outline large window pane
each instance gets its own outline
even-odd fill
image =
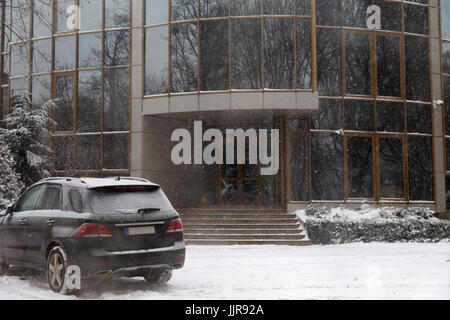
[[[57,104],[55,120],[56,122],[56,131],[73,131],[73,113],[74,91],[74,80],[73,76],[57,76],[55,82],[56,104]]]
[[[428,39],[414,36],[405,36],[405,47],[406,55],[405,59],[406,71],[406,87],[407,99],[411,100],[430,101],[429,72],[429,68]]]
[[[200,17],[202,18],[206,18],[223,17],[228,16],[228,0],[200,0]]]
[[[96,0],[79,0],[81,14],[80,29],[81,31],[98,30],[102,28],[103,10],[102,1]]]
[[[52,50],[52,39],[45,39],[47,40],[33,41],[33,64],[32,73],[46,73],[51,72]]]
[[[91,34],[83,34],[79,36],[79,67],[81,68],[96,67],[100,67],[102,63],[102,37],[101,33],[95,33]]]
[[[446,135],[450,135],[450,77],[444,77],[443,81],[444,83],[444,97],[445,111]]]
[[[260,19],[243,19],[232,21],[232,79],[233,89],[262,89],[261,50],[261,23]]]
[[[222,21],[210,21],[200,22],[200,69],[201,91],[225,90],[229,90],[228,68],[229,68],[228,45],[228,20]]]
[[[32,106],[35,107],[39,107],[51,99],[51,80],[50,75],[45,75],[43,76],[34,76],[32,79]]]
[[[402,6],[401,1],[397,2],[382,0],[375,0],[375,5],[378,5],[381,9],[382,17],[381,22],[381,26],[382,30],[397,31],[402,32]]]
[[[311,128],[315,130],[337,130],[342,129],[342,104],[341,100],[336,100],[320,99],[319,110],[311,113]]]
[[[77,110],[78,132],[100,132],[100,115],[101,93],[102,86],[101,85],[101,71],[80,71],[78,75],[78,97],[77,103],[78,105]]]
[[[296,15],[300,16],[304,16],[312,14],[311,13],[311,0],[296,0]]]
[[[192,92],[198,90],[198,51],[197,28],[197,23],[184,23],[182,24],[175,24],[171,26],[171,65],[172,69],[171,76],[171,91],[175,93],[182,92]]]
[[[269,1],[264,1],[264,15],[294,15],[295,13],[294,14],[293,0],[271,0]]]
[[[367,34],[345,33],[346,53],[346,82],[347,94],[352,94],[371,95],[370,67],[370,35]]]
[[[100,136],[77,136],[77,164],[78,170],[100,170]]]
[[[103,135],[104,143],[103,141],[104,146],[103,169],[112,170],[123,170],[129,168],[128,162],[129,150],[129,135]]]
[[[26,96],[28,93],[28,77],[23,77],[25,78],[20,78],[11,80],[10,83],[10,93],[11,99],[16,96]]]
[[[129,82],[129,68],[122,68],[120,69],[115,69],[105,70],[104,79],[105,83],[104,86],[104,131],[127,131],[129,128],[129,102],[130,93]]]
[[[383,132],[398,132],[400,133],[405,131],[404,110],[404,104],[402,103],[389,102],[377,101],[377,125],[378,131]]]
[[[430,134],[432,133],[431,118],[431,108],[429,105],[413,104],[408,104],[407,107],[408,115],[407,113],[408,133],[425,133]]]
[[[428,34],[428,6],[420,6],[414,5],[404,4],[405,31],[405,32],[423,34]]]
[[[105,65],[108,66],[129,65],[130,37],[130,32],[127,30],[122,30],[120,31],[113,31],[104,33],[105,39]]]
[[[330,29],[325,29],[317,28],[317,56],[318,82],[319,94],[322,96],[341,96],[341,34],[340,30]]]
[[[399,37],[377,36],[377,41],[378,73],[378,94],[382,96],[386,96],[401,97],[400,87],[400,48]]]
[[[408,137],[409,177],[410,201],[433,201],[434,197],[433,174],[432,137]]]
[[[75,156],[75,142],[74,144],[75,138],[72,136],[55,136],[54,139],[55,168],[58,171],[72,172],[75,168],[74,162]]]
[[[450,17],[450,1],[441,0],[440,2],[441,10],[441,21],[442,37],[446,39],[450,39],[450,19],[447,17]]]
[[[312,186],[313,200],[344,200],[344,190],[343,186],[344,182],[343,155],[343,139],[340,135],[325,133],[312,133],[311,143],[312,161]]]
[[[12,45],[11,48],[11,77],[18,76],[27,75],[28,73],[30,50],[29,43],[25,44],[20,44]]]
[[[34,37],[37,38],[37,37],[50,36],[52,33],[52,0],[34,0],[34,9],[33,13],[34,17],[33,24],[33,29]]]
[[[198,0],[172,0],[171,9],[171,18],[173,21],[197,19],[198,15]]]
[[[146,29],[146,78],[145,91],[146,95],[163,94],[168,93],[168,27],[166,26],[158,27]]]
[[[442,51],[443,69],[443,73],[445,73],[450,74],[450,42],[442,42]]]
[[[129,27],[130,23],[130,0],[105,0],[105,28]]]
[[[347,27],[367,28],[367,8],[372,4],[372,0],[343,0],[343,25]]]
[[[309,182],[309,135],[306,133],[291,132],[290,135],[289,160],[290,158],[290,201],[310,201]]]
[[[350,198],[374,198],[373,189],[373,149],[372,138],[364,137],[348,137],[347,142],[348,172],[348,190]]]
[[[375,123],[374,116],[374,105],[372,101],[346,100],[345,103],[345,130],[366,131],[374,131]]]
[[[311,21],[308,19],[297,19],[296,22],[296,38],[296,49],[297,57],[296,55],[297,77],[297,89],[312,89],[312,76],[311,39]]]
[[[147,0],[145,1],[146,7],[146,20],[145,24],[147,25],[167,23],[169,18],[168,15],[169,8],[168,7],[170,0]]]
[[[332,0],[316,0],[316,5],[317,25],[330,26],[340,26],[341,22],[341,10],[340,1]]]
[[[12,42],[28,40],[30,37],[30,0],[11,0],[6,6],[7,9],[11,4],[12,10],[12,21],[11,25],[13,26],[12,38]]]
[[[56,8],[57,12],[57,32],[62,32],[69,31],[68,25],[67,20],[68,22],[68,17],[67,13],[69,6],[74,5],[75,5],[75,1],[73,0],[57,0],[57,4]]]
[[[294,89],[294,44],[293,19],[289,18],[264,18],[264,34],[265,44],[264,57],[265,73],[264,77],[265,81],[264,86],[270,89]]]
[[[404,188],[403,165],[403,146],[402,139],[396,138],[379,138],[380,184],[380,193],[382,198],[404,198]]]
[[[73,69],[75,68],[75,57],[76,55],[75,36],[70,36],[66,37],[59,37],[55,39],[55,70],[57,71]]]
[[[245,16],[260,15],[261,13],[261,0],[249,0],[245,1],[239,0],[230,0],[231,8],[231,15],[234,16]]]

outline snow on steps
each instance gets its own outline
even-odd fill
[[[180,209],[179,211],[184,225],[186,245],[285,245],[298,246],[311,245],[310,241],[306,240],[306,235],[301,222],[296,215],[286,214],[286,208],[274,206],[213,206],[215,207]]]

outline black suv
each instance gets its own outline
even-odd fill
[[[161,187],[144,179],[125,177],[99,179],[95,178],[78,179],[74,178],[53,178],[43,180],[29,188],[15,204],[0,214],[0,263],[3,270],[8,269],[9,265],[20,265],[45,270],[50,289],[59,293],[69,293],[74,290],[67,283],[67,270],[72,266],[76,266],[81,274],[79,278],[94,277],[130,277],[143,276],[148,282],[161,284],[169,281],[172,275],[172,270],[183,268],[185,260],[185,246],[183,236],[183,226],[178,214],[162,191]]]

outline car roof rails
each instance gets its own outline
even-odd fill
[[[49,177],[51,178],[46,178],[41,180],[40,182],[45,182],[58,181],[62,181],[62,180],[70,182],[73,181],[77,181],[86,184],[86,182],[81,179],[77,178],[69,177]]]
[[[116,178],[117,181],[124,180],[138,181],[141,182],[150,183],[150,181],[146,179],[142,178],[133,177],[119,176],[117,177]]]

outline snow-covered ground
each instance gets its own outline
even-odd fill
[[[13,269],[9,274],[0,276],[0,299],[165,299],[221,300],[244,299],[432,299],[450,299],[450,243],[426,244],[413,243],[399,244],[383,244],[379,243],[359,244],[301,247],[253,246],[214,247],[210,246],[189,246],[187,252],[187,260],[185,268],[174,273],[174,277],[166,287],[156,288],[149,288],[143,279],[118,279],[105,283],[99,288],[95,282],[87,283],[84,293],[79,297],[62,297],[48,291],[43,277],[37,273],[25,270]]]

